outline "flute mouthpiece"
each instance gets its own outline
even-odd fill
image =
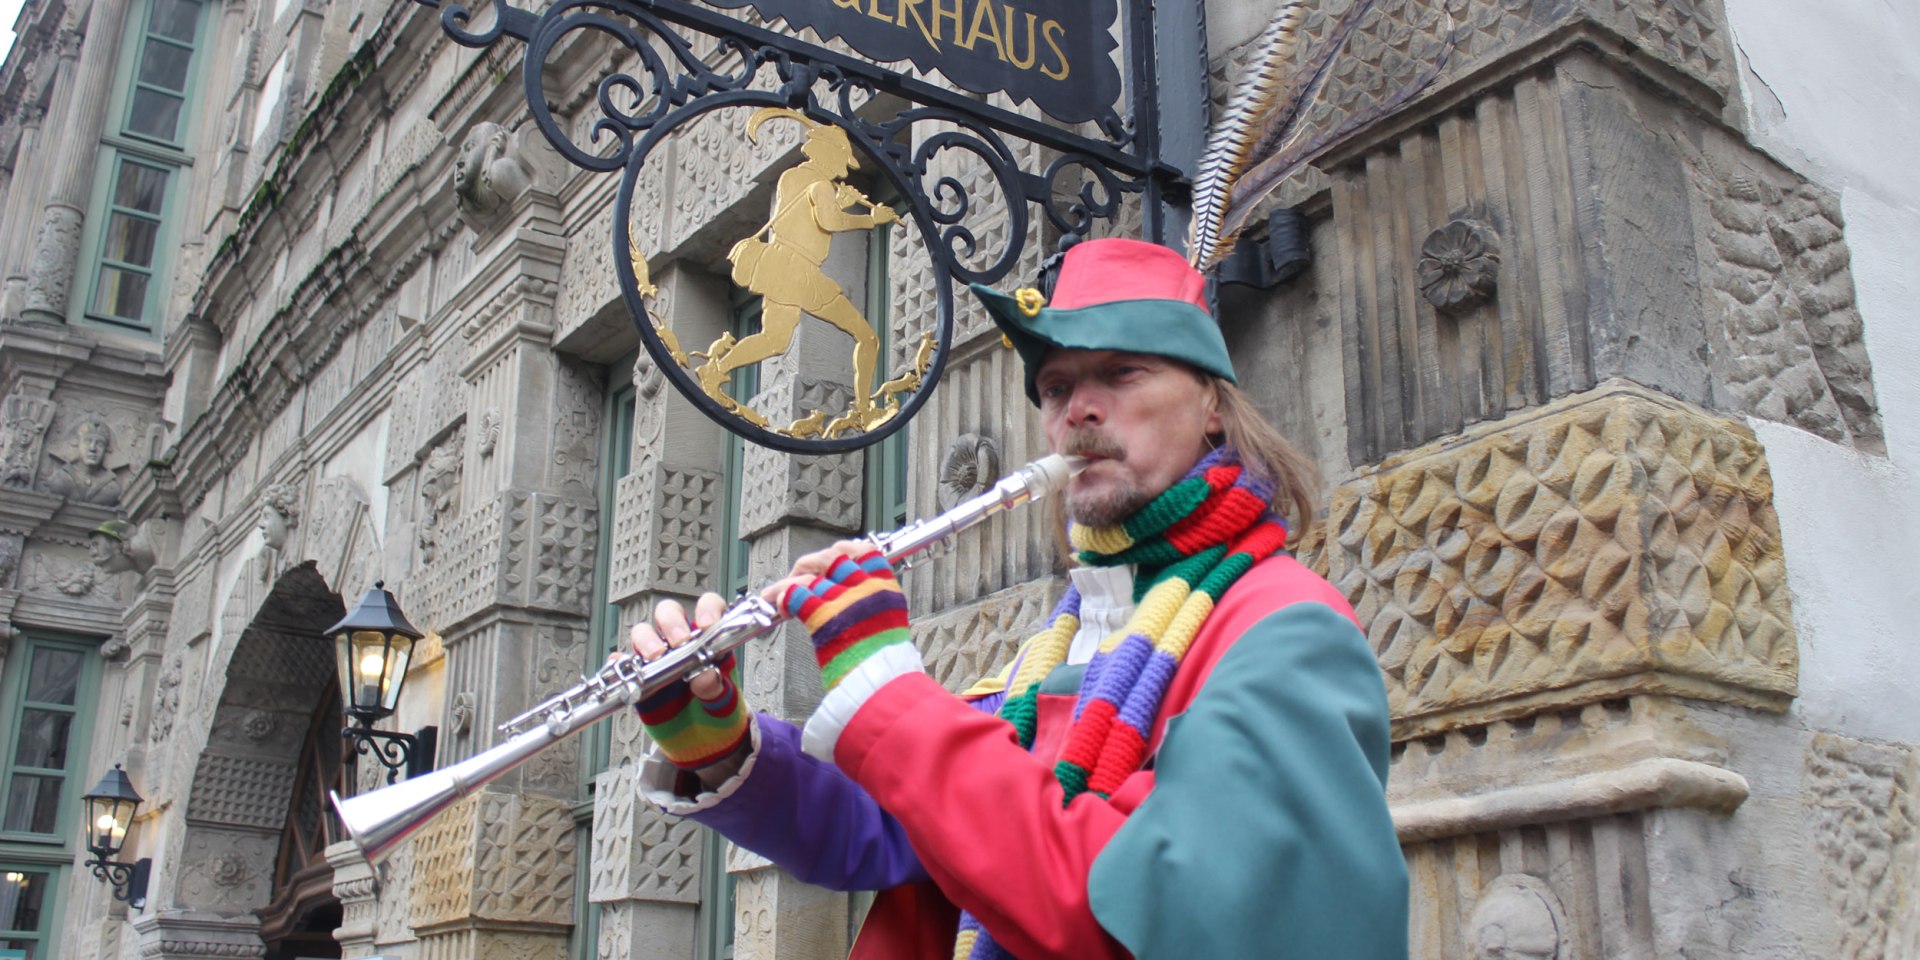
[[[1044,498],[1062,487],[1088,464],[1086,458],[1057,454],[1053,454],[1034,460],[1023,472],[1027,475],[1029,499],[1038,500]]]

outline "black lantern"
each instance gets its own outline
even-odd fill
[[[95,858],[86,862],[98,879],[111,885],[115,898],[127,902],[136,909],[144,907],[151,860],[145,858],[130,864],[111,860],[124,846],[130,825],[143,798],[135,791],[122,767],[117,763],[83,798],[86,808],[86,846]]]
[[[425,636],[405,618],[392,594],[378,580],[347,616],[328,630],[334,639],[345,711],[354,723],[342,732],[358,756],[370,753],[388,769],[388,783],[393,782],[403,766],[411,777],[431,769],[438,728],[428,727],[414,735],[374,730],[372,724],[395,713],[416,642]]]

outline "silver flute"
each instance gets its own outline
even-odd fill
[[[369,861],[378,862],[438,813],[561,740],[719,662],[727,654],[754,639],[770,634],[788,615],[755,593],[738,598],[716,621],[652,662],[630,655],[615,657],[592,676],[499,726],[506,740],[459,763],[351,798],[329,794],[345,830]],[[876,549],[901,570],[936,554],[954,534],[983,522],[996,513],[1040,499],[1058,490],[1087,464],[1083,459],[1055,454],[1036,460],[995,483],[992,488],[934,517],[913,522],[891,533],[869,535]]]

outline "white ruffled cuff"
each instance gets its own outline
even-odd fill
[[[839,737],[861,706],[884,685],[902,675],[924,671],[923,661],[916,647],[909,643],[896,643],[883,648],[856,666],[825,697],[803,727],[801,744],[803,752],[829,763],[834,763],[834,749]]]
[[[750,750],[740,769],[716,788],[702,791],[690,799],[675,791],[684,772],[668,760],[655,744],[650,744],[636,775],[636,789],[642,799],[675,816],[684,816],[717,806],[735,793],[754,769],[759,755],[761,742],[760,716],[750,713],[749,732]]]

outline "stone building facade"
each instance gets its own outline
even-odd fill
[[[350,0],[36,0],[0,73],[0,871],[0,957],[842,957],[864,901],[816,889],[635,802],[631,776],[644,736],[628,716],[553,750],[448,811],[377,868],[337,841],[321,796],[379,786],[378,765],[342,763],[330,625],[378,578],[427,633],[390,730],[437,727],[442,765],[497,743],[496,725],[594,668],[622,628],[661,600],[770,580],[801,552],[941,506],[1042,450],[1012,356],[976,307],[960,308],[945,380],[900,440],[864,453],[802,458],[737,443],[679,396],[639,344],[613,279],[613,180],[566,164],[530,123],[517,44],[474,51],[448,43],[431,8]],[[1901,265],[1920,240],[1920,194],[1892,163],[1915,147],[1915,14],[1806,13],[1777,0],[1381,0],[1337,62],[1310,124],[1326,130],[1420,72],[1455,29],[1458,48],[1425,93],[1321,156],[1278,195],[1305,218],[1311,267],[1273,290],[1224,289],[1224,326],[1244,383],[1328,478],[1324,519],[1297,544],[1368,622],[1395,714],[1391,801],[1413,879],[1416,958],[1920,957],[1920,859],[1910,600],[1920,529],[1898,504],[1920,493],[1920,289]],[[690,346],[753,323],[722,255],[765,217],[772,177],[798,158],[795,130],[744,137],[744,115],[720,112],[672,137],[628,224],[656,284],[652,312]],[[910,575],[919,642],[940,680],[957,687],[1001,661],[1064,588],[1044,516],[1014,514]],[[838,237],[827,269],[906,358],[932,312],[931,270],[920,241],[899,230]],[[81,863],[79,793],[117,762],[147,799],[122,859],[153,860],[146,905],[118,903]],[[797,417],[847,398],[844,337],[808,322],[792,351],[759,369],[755,407]],[[597,117],[596,85],[632,54],[589,37],[540,66],[549,109],[583,141]],[[788,633],[749,650],[747,695],[758,708],[803,718],[820,694],[805,639]],[[1216,101],[1239,75],[1275,5],[1213,2],[1205,10]],[[970,213],[983,248],[1004,248],[1012,221],[989,199]],[[1015,278],[1025,282],[1057,237],[1036,225]],[[991,199],[990,174],[952,157],[940,169]],[[1306,28],[1322,37],[1346,3],[1334,0]],[[1099,232],[1137,232],[1137,209]]]

